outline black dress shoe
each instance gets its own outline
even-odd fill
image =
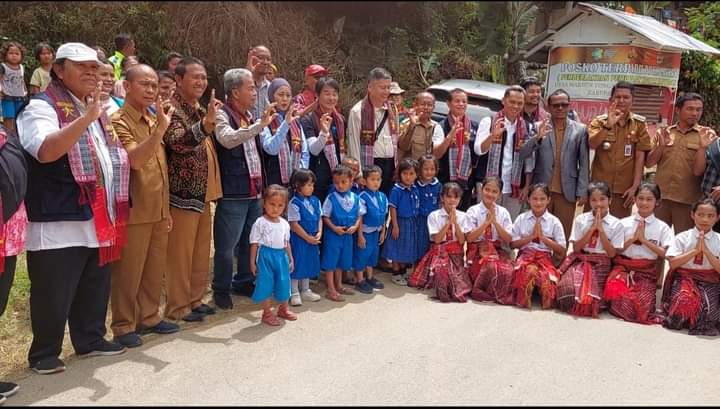
[[[205,314],[194,312],[192,312],[181,318],[183,321],[190,322],[200,322],[204,320]]]
[[[120,344],[125,347],[132,348],[142,346],[143,342],[139,335],[133,332],[121,336],[115,337],[114,340],[115,342]]]
[[[206,304],[201,304],[200,306],[195,308],[196,309],[192,309],[192,313],[193,312],[206,315],[211,315],[215,314],[215,309]]]
[[[237,286],[233,286],[233,292],[234,294],[246,297],[252,297],[253,294],[255,289],[255,285],[252,283],[248,283],[241,285]]]
[[[163,321],[152,327],[141,329],[140,334],[142,335],[150,333],[165,334],[171,334],[179,331],[179,326],[177,325],[163,320]]]
[[[228,310],[234,307],[231,296],[229,294],[217,293],[213,296],[215,306],[223,310]]]

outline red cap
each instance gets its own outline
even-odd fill
[[[315,64],[311,64],[313,65],[308,66],[305,71],[305,76],[313,76],[318,74],[327,75],[327,70],[323,67],[321,65]]]

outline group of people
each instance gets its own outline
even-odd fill
[[[0,274],[0,305],[4,311],[18,253],[27,249],[33,339],[28,356],[30,368],[43,375],[66,369],[59,357],[67,322],[74,351],[80,356],[115,355],[142,344],[141,334],[177,332],[177,320],[196,322],[220,309],[233,309],[232,293],[250,297],[263,308],[262,323],[273,326],[299,318],[289,307],[322,300],[309,283],[324,274],[327,299],[338,302],[357,291],[369,295],[385,286],[373,275],[378,269],[392,272],[392,283],[430,289],[442,301],[480,300],[531,308],[534,291],[540,294],[542,306],[592,318],[605,309],[628,321],[689,328],[692,334],[720,334],[720,235],[711,229],[718,220],[720,144],[713,130],[699,125],[703,103],[701,95],[686,93],[676,101],[678,123],[649,136],[644,118],[631,112],[634,85],[619,81],[611,91],[609,111],[586,125],[569,117],[570,95],[558,89],[542,100],[542,84],[533,77],[505,89],[502,111],[477,123],[466,115],[469,95],[459,88],[449,92],[447,119],[433,121],[434,94],[420,91],[406,108],[402,90],[385,68],[374,68],[368,75],[367,95],[350,109],[346,120],[338,103],[341,88],[324,67],[314,64],[305,69],[304,90],[296,93],[278,71],[266,46],[250,47],[246,67],[226,70],[223,77],[224,101],[212,89],[207,107],[199,102],[209,86],[204,62],[196,58],[170,53],[161,72],[138,61],[132,36],[117,36],[112,57],[81,43],[65,43],[56,50],[38,45],[43,80],[32,84],[34,97],[25,102],[15,72],[22,78],[22,45],[8,42],[0,52],[5,71],[2,107],[7,124],[2,140],[16,132],[28,158],[28,183],[25,204],[3,226],[4,273]],[[655,289],[661,278],[664,258],[671,260],[662,298],[662,311],[656,311]],[[203,303],[210,275],[211,236],[214,244],[213,306]],[[643,182],[643,168],[657,164],[656,183]],[[108,299],[111,304],[113,341],[105,340]],[[0,397],[14,393],[18,386],[0,383]],[[164,284],[166,297],[164,313],[159,312]],[[585,213],[575,218],[577,206],[585,206]],[[596,149],[591,169],[589,150]]]

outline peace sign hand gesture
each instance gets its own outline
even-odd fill
[[[171,118],[176,108],[170,104],[168,104],[158,95],[155,102],[157,122],[158,128],[165,130],[168,128]]]
[[[330,127],[333,119],[330,113],[325,113],[321,116],[320,120],[320,124],[321,132],[325,133],[326,135],[330,135]]]
[[[613,101],[609,108],[608,116],[606,124],[609,127],[613,127],[623,115],[622,111],[617,108],[617,102]]]
[[[265,127],[269,125],[278,115],[276,111],[275,107],[277,103],[270,103],[266,108],[263,113],[261,119],[261,123],[262,127]]]
[[[709,127],[701,126],[699,134],[700,136],[700,143],[702,148],[706,148],[715,141],[718,137],[716,133],[713,129]]]
[[[92,122],[100,118],[103,113],[106,112],[109,107],[107,106],[103,107],[100,97],[102,90],[102,82],[98,82],[94,93],[92,97],[88,99],[88,104],[87,102],[85,117]]]

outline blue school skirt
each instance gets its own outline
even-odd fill
[[[398,217],[398,225],[400,230],[400,234],[397,240],[392,237],[392,227],[389,228],[383,250],[383,257],[389,261],[403,263],[415,263],[423,255],[419,253],[418,238],[417,217]]]

